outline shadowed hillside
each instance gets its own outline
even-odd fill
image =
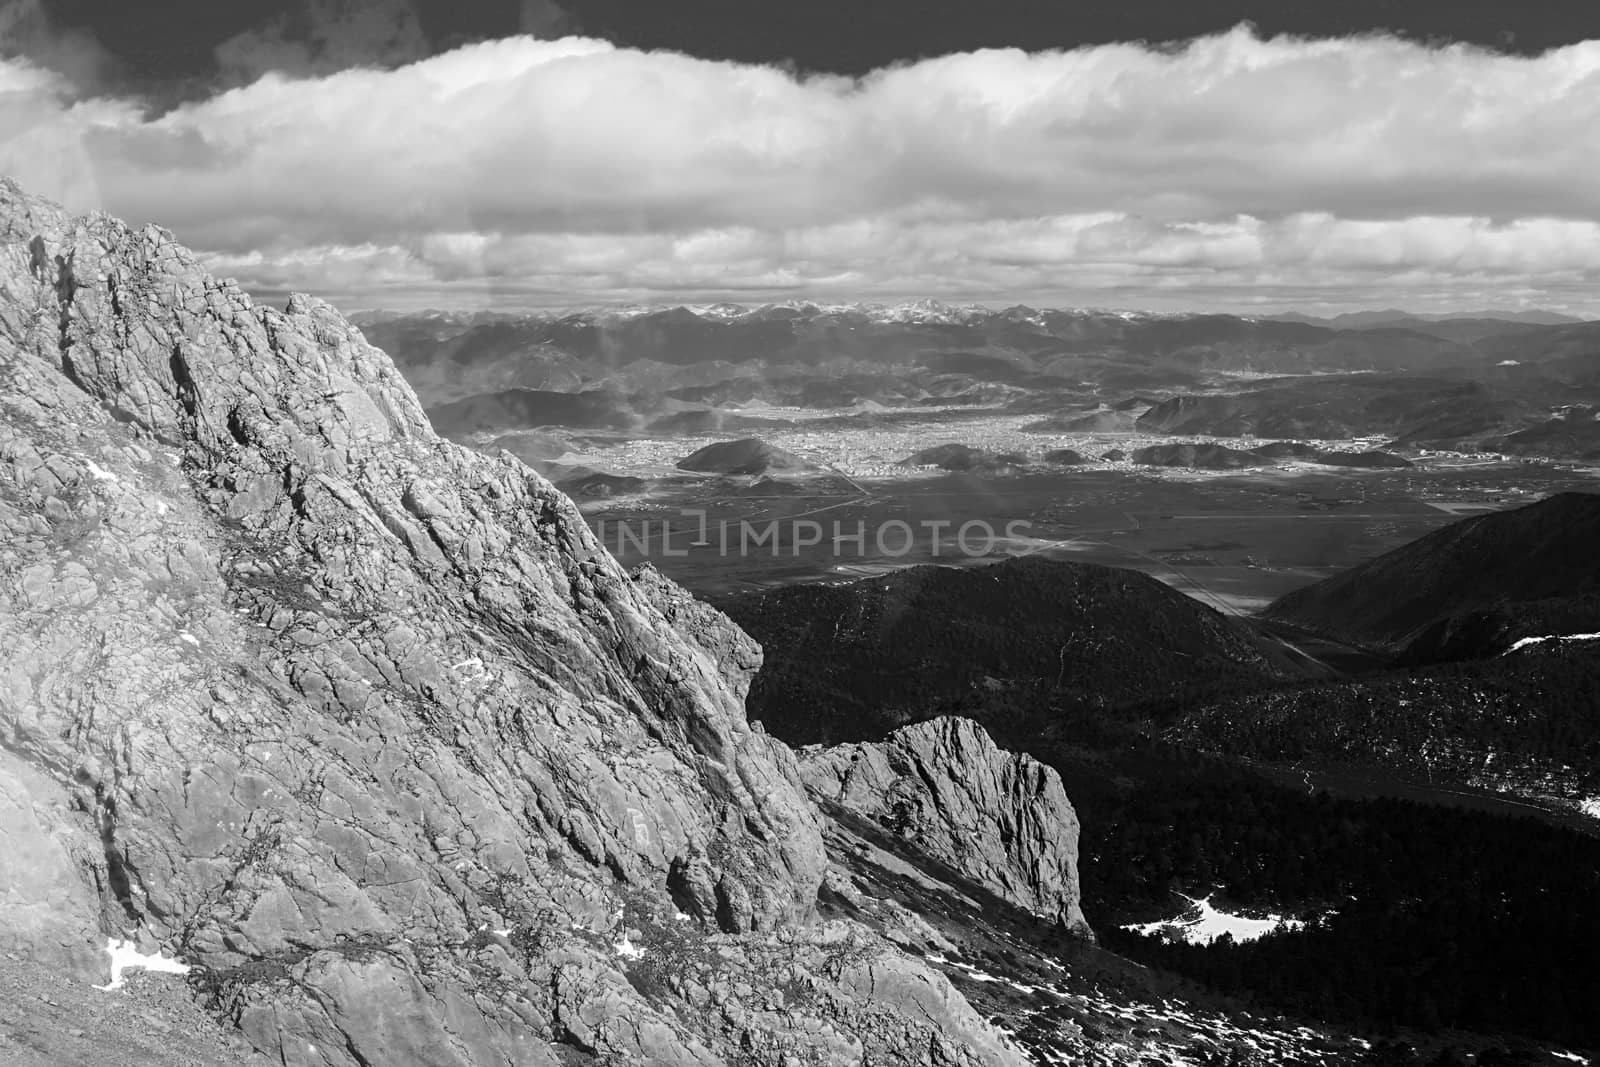
[[[1421,640],[1415,654],[1427,648],[1440,652],[1453,645],[1465,651],[1498,651],[1521,637],[1575,632],[1600,617],[1600,494],[1562,493],[1526,507],[1474,517],[1446,527],[1362,565],[1282,597],[1266,610],[1268,618],[1371,647],[1395,651]],[[1471,649],[1459,645],[1469,631]]]
[[[765,647],[765,663],[751,689],[749,715],[792,744],[875,739],[897,726],[955,711],[975,716],[1050,716],[1067,709],[1104,710],[1178,697],[1216,685],[1260,682],[1272,673],[1252,638],[1232,621],[1141,573],[1087,564],[1020,558],[977,568],[921,566],[842,585],[806,585],[729,598],[720,605]]]

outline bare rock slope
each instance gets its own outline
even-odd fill
[[[957,870],[1008,902],[1084,935],[1091,933],[1081,911],[1077,863],[1079,823],[1056,771],[1027,755],[1001,751],[980,725],[966,718],[944,717],[899,729],[883,741],[808,748],[801,752],[801,774],[815,798],[878,822],[927,856]]]
[[[125,936],[191,964],[195,995],[274,1061],[289,1064],[558,1064],[586,1054],[606,1063],[1021,1063],[943,978],[853,923],[813,921],[825,857],[816,809],[803,793],[792,753],[746,722],[741,699],[760,652],[735,626],[653,574],[626,575],[594,539],[569,500],[511,456],[487,457],[438,439],[394,365],[327,305],[298,295],[280,312],[207,275],[169,233],[94,215],[77,219],[0,181],[0,857],[0,950],[82,980],[105,981],[105,938]]]

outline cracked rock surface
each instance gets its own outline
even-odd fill
[[[511,456],[487,457],[438,439],[394,365],[325,303],[296,295],[279,311],[210,276],[167,232],[93,215],[77,219],[0,181],[0,858],[0,951],[82,982],[105,982],[108,935],[184,960],[198,1002],[272,1060],[283,1064],[864,1063],[977,1065],[1026,1062],[937,974],[852,922],[817,923],[813,908],[826,865],[819,821],[791,751],[746,723],[742,699],[761,652],[736,626],[653,572],[623,573],[562,494]]]
[[[1082,913],[1077,863],[1079,823],[1057,772],[1027,755],[1001,751],[981,726],[969,719],[944,717],[901,728],[882,741],[801,750],[801,775],[815,798],[874,821],[926,855],[954,869],[1005,900],[1036,915],[1064,925],[1081,936],[1092,936]]]

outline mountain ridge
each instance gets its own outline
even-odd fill
[[[1094,714],[1163,699],[1224,681],[1258,683],[1275,675],[1250,633],[1212,609],[1137,571],[1024,556],[978,566],[921,565],[837,585],[801,585],[722,598],[717,605],[762,643],[766,656],[750,690],[749,715],[791,745],[881,740],[899,726],[952,713],[985,722],[991,715],[1043,724],[1074,709]]]
[[[879,322],[953,323],[988,318],[1030,321],[1045,315],[1118,317],[1130,320],[1180,320],[1217,314],[1209,311],[1164,311],[1084,305],[1036,307],[1020,304],[999,308],[981,303],[952,303],[931,297],[899,301],[827,301],[798,298],[758,304],[743,304],[735,302],[602,304],[515,311],[459,311],[433,308],[411,311],[377,308],[355,311],[347,317],[359,326],[405,318],[464,323],[503,322],[521,318],[559,320],[564,319],[617,320],[686,312],[699,317],[729,320],[789,313],[855,315]],[[1462,320],[1485,320],[1528,325],[1565,325],[1589,321],[1580,317],[1539,309],[1525,310],[1495,309],[1442,313],[1416,313],[1389,308],[1318,317],[1290,311],[1271,315],[1229,314],[1243,320],[1283,322],[1339,328],[1371,328],[1403,321],[1441,323]]]
[[[1458,521],[1366,563],[1285,595],[1264,609],[1267,618],[1367,646],[1399,653],[1412,644],[1411,655],[1425,657],[1496,653],[1518,638],[1548,634],[1538,626],[1557,620],[1581,630],[1600,612],[1600,559],[1592,549],[1600,540],[1600,494],[1565,492],[1519,508],[1485,514]]]
[[[5,950],[87,980],[104,977],[106,936],[182,958],[204,1003],[274,1061],[295,1064],[559,1064],[574,1057],[707,1066],[758,1051],[764,1061],[1018,1064],[1025,1061],[939,974],[851,920],[815,920],[826,863],[818,812],[804,794],[792,752],[746,722],[741,701],[760,650],[729,621],[648,570],[627,574],[602,550],[570,500],[513,457],[481,455],[438,438],[396,367],[325,303],[297,295],[282,311],[257,305],[154,226],[135,231],[102,214],[76,218],[4,181],[0,193],[0,636],[10,655],[0,673],[0,768],[17,789],[0,824],[4,851],[34,862],[0,868]],[[764,998],[788,979],[813,994],[786,1004]]]

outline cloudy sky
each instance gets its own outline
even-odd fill
[[[253,0],[148,6],[117,0],[0,0],[0,170],[69,205],[162,225],[261,296],[306,289],[356,307],[547,307],[630,301],[937,298],[997,304],[1326,312],[1399,305],[1419,312],[1540,306],[1600,318],[1600,38],[1576,5],[1205,0],[1184,6],[1135,0],[1091,6],[1071,0],[884,0],[780,5],[762,0],[572,0]]]

